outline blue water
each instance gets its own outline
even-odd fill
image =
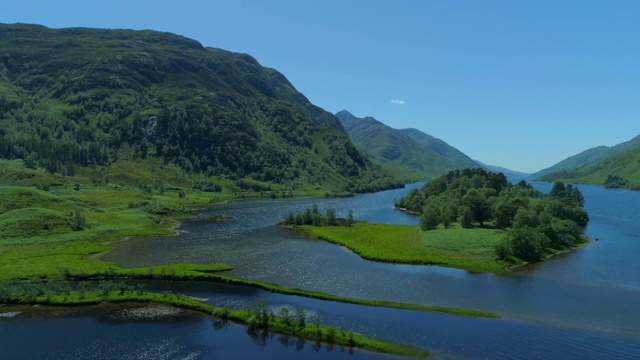
[[[116,250],[104,259],[128,266],[135,266],[181,262],[222,262],[235,266],[231,275],[278,283],[287,286],[318,290],[340,295],[435,305],[467,307],[500,313],[504,318],[496,320],[477,319],[357,306],[275,294],[247,288],[222,288],[218,285],[202,283],[173,284],[174,289],[210,299],[211,303],[234,307],[248,306],[257,298],[264,298],[274,306],[301,306],[320,315],[324,322],[367,334],[428,348],[436,358],[491,359],[640,359],[640,226],[640,192],[621,190],[607,190],[597,186],[580,185],[591,220],[586,230],[587,236],[600,239],[584,247],[540,264],[525,267],[506,275],[480,274],[440,267],[385,264],[366,261],[346,249],[308,238],[275,225],[290,211],[300,211],[316,202],[322,210],[333,206],[341,217],[352,208],[357,218],[377,222],[416,224],[416,218],[393,209],[391,203],[409,190],[403,189],[345,199],[298,199],[237,202],[205,207],[201,218],[185,222],[179,228],[182,236],[141,239],[119,243]],[[176,347],[184,346],[185,352],[198,350],[200,345],[187,341],[194,325],[190,325],[177,332]],[[225,350],[227,355],[245,349],[251,338],[233,337]],[[235,220],[227,222],[207,221],[207,214],[222,213],[234,216]],[[130,344],[144,344],[146,331],[130,331]],[[6,318],[0,318],[0,359],[3,337],[13,334],[5,329]],[[284,351],[280,358],[299,358],[300,353]],[[10,320],[29,328],[34,328],[18,316]],[[533,183],[540,190],[550,190],[550,183]],[[318,355],[324,358],[336,356],[336,350]],[[126,324],[122,324],[122,331],[128,332]],[[198,358],[207,358],[202,351]]]

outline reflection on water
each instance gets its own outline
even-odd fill
[[[121,314],[137,311],[147,314],[156,312],[139,305],[110,305],[106,305],[65,309],[43,307],[35,308],[19,307],[24,314],[10,320],[0,320],[0,359],[120,359],[151,360],[178,359],[182,360],[197,359],[312,359],[341,358],[374,359],[382,356],[370,352],[303,340],[293,337],[252,329],[230,322],[211,318],[187,311],[177,310],[173,315],[160,318],[153,316],[123,320]]]

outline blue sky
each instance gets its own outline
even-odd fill
[[[589,148],[601,145],[611,146],[640,135],[640,1],[429,1],[425,0],[405,1],[295,1],[240,0],[230,1],[24,1],[4,2],[0,15],[1,23],[35,23],[54,28],[77,26],[107,28],[151,29],[176,33],[198,40],[202,45],[251,54],[262,64],[280,71],[315,104],[333,113],[345,109],[360,117],[372,116],[395,128],[415,128],[442,139],[475,159],[516,170],[530,172],[542,169]]]

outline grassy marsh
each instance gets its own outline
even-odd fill
[[[295,227],[304,231],[313,237],[344,246],[355,252],[366,259],[377,261],[400,263],[435,265],[460,268],[470,271],[480,271],[503,272],[512,264],[495,259],[494,246],[504,238],[505,231],[487,228],[463,229],[456,225],[448,229],[440,228],[427,232],[421,231],[418,226],[383,224],[374,224],[358,220],[352,227],[340,226],[324,226],[320,227],[304,225]]]

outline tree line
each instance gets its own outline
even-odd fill
[[[322,225],[331,226],[352,226],[355,221],[354,219],[353,210],[349,210],[346,219],[338,218],[336,215],[336,210],[333,208],[327,208],[325,214],[320,213],[317,204],[313,204],[313,206],[297,213],[290,212],[286,218],[280,223],[284,225],[303,225],[324,226]]]

